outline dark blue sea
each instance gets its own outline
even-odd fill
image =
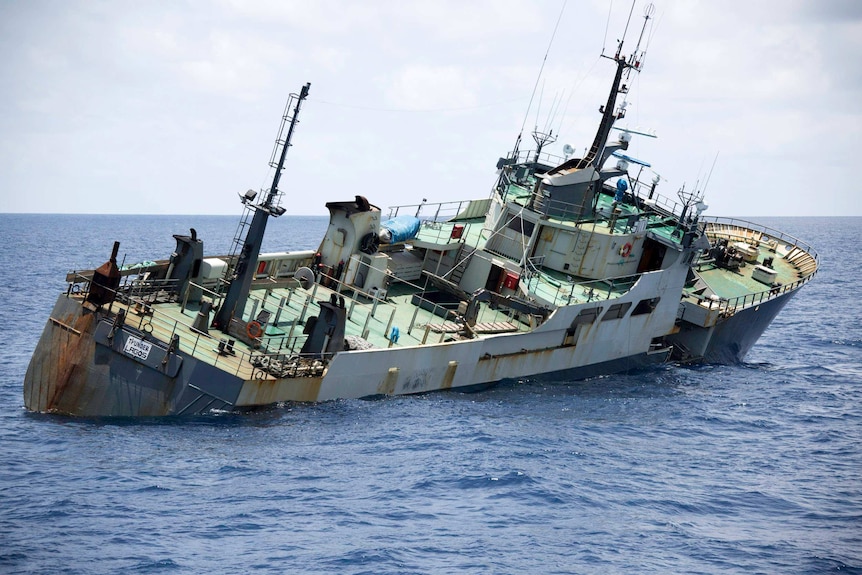
[[[227,251],[238,221],[236,217],[31,215],[0,216],[0,573],[81,573],[596,574],[781,574],[862,573],[862,315],[859,310],[862,217],[757,219],[812,243],[822,257],[821,273],[791,301],[741,365],[661,368],[588,380],[541,384],[527,380],[474,394],[454,393],[293,406],[247,415],[224,415],[181,420],[86,420],[26,413],[23,407],[22,382],[29,358],[68,269],[102,264],[116,239],[126,263],[168,257],[175,245],[171,235],[195,227],[210,253]],[[316,247],[327,219],[283,217],[271,224],[265,251]]]

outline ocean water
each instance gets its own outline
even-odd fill
[[[235,217],[0,215],[0,556],[0,573],[328,573],[363,574],[486,573],[715,573],[862,573],[862,330],[857,296],[862,258],[855,246],[862,231],[862,218],[789,218],[757,220],[811,242],[822,256],[821,273],[792,300],[740,366],[673,366],[593,379],[540,384],[526,380],[474,394],[436,393],[422,396],[298,405],[251,414],[168,420],[87,420],[27,413],[23,408],[22,380],[33,349],[68,269],[102,264],[116,238],[127,262],[167,257],[175,245],[170,235],[195,227],[210,253],[227,251],[236,226]],[[315,247],[327,219],[283,217],[271,225],[264,251]]]

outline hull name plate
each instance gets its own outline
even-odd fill
[[[133,357],[142,361],[145,361],[148,357],[152,348],[152,344],[142,340],[133,336],[129,336],[125,343],[123,350],[125,353]]]
[[[166,375],[171,378],[176,377],[183,363],[183,357],[166,349],[155,342],[144,340],[143,334],[133,333],[128,326],[123,326],[111,334],[114,330],[111,322],[102,320],[97,327],[94,336],[95,342],[109,349],[108,353],[121,354],[139,363]],[[96,363],[110,363],[110,358],[97,350]]]

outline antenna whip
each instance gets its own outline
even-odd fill
[[[547,58],[552,45],[560,22],[566,5],[565,0],[561,9],[561,10],[542,62],[534,87],[522,125],[519,136],[522,135],[524,130],[537,88],[542,75]]]

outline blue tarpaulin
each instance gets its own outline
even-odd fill
[[[380,239],[384,243],[393,243],[402,242],[416,237],[420,228],[421,223],[418,217],[407,215],[401,215],[381,223]]]

